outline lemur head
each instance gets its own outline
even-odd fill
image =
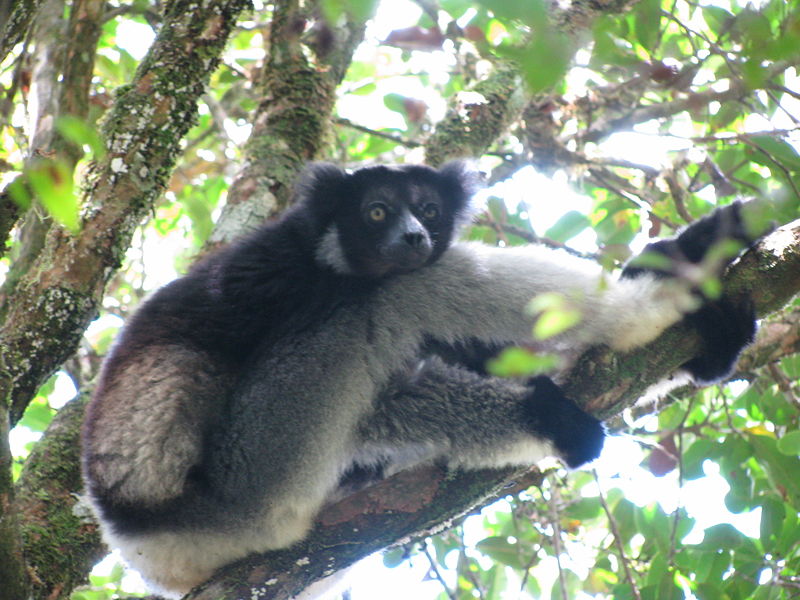
[[[319,233],[316,258],[319,263],[342,274],[373,278],[415,270],[433,262],[446,250],[462,225],[469,220],[471,198],[479,185],[480,179],[477,172],[464,162],[453,162],[437,170],[425,166],[367,167],[348,174],[337,167],[327,164],[313,165],[302,181],[300,187],[301,200],[314,216]]]

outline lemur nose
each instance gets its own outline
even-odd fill
[[[413,248],[418,248],[424,244],[425,238],[424,234],[421,232],[406,232],[403,237],[407,244]]]

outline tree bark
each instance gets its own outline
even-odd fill
[[[253,129],[245,149],[245,164],[229,190],[226,203],[209,241],[209,247],[219,246],[253,229],[265,221],[281,214],[291,203],[293,186],[299,172],[307,162],[321,158],[330,144],[330,116],[337,98],[336,91],[352,59],[352,54],[363,38],[366,23],[349,16],[346,26],[334,30],[317,18],[315,27],[320,35],[331,36],[325,44],[316,44],[311,40],[302,38],[301,32],[306,21],[314,19],[314,11],[294,0],[276,3],[270,34],[269,58],[259,78],[258,94],[262,99],[253,118]],[[310,6],[318,12],[318,2]]]
[[[0,330],[0,398],[10,398],[12,424],[20,418],[34,392],[58,366],[74,352],[85,328],[95,316],[107,279],[118,267],[134,231],[162,191],[180,149],[180,141],[195,120],[197,100],[217,62],[238,13],[249,4],[247,0],[230,0],[199,6],[192,1],[173,1],[156,41],[141,65],[132,83],[121,91],[104,127],[109,153],[95,164],[82,203],[86,209],[80,232],[72,235],[60,228],[52,228],[48,234],[44,248],[13,294],[6,298],[8,312]]]

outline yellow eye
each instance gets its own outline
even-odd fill
[[[425,208],[423,212],[423,216],[425,219],[430,221],[435,220],[439,217],[439,210],[437,206],[432,204],[428,204]]]
[[[387,211],[385,207],[379,204],[374,204],[376,205],[371,206],[368,212],[369,219],[373,222],[381,222],[385,220],[387,215]]]

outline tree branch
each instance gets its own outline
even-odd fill
[[[0,62],[2,62],[15,45],[20,42],[28,31],[30,24],[37,12],[43,0],[13,0],[12,6],[8,20],[0,30]]]
[[[290,203],[295,180],[298,173],[308,161],[321,158],[329,136],[330,116],[337,98],[336,90],[344,75],[357,45],[363,38],[365,22],[351,20],[334,32],[322,21],[317,22],[315,28],[321,36],[330,36],[329,43],[314,42],[300,36],[307,21],[314,18],[307,5],[301,6],[297,0],[283,0],[275,3],[270,35],[269,59],[264,66],[257,95],[262,100],[253,116],[253,129],[245,149],[245,166],[229,189],[227,201],[209,241],[209,247],[221,245],[253,229],[266,220],[282,213]],[[308,58],[308,47],[315,49],[313,60]]]
[[[563,386],[566,394],[588,407],[590,411],[604,418],[617,414],[646,394],[648,388],[673,372],[700,350],[700,340],[696,333],[681,322],[650,344],[626,354],[615,353],[604,347],[593,348],[586,352],[565,375]],[[800,221],[795,221],[775,231],[733,265],[723,279],[725,294],[735,296],[751,294],[759,318],[778,311],[800,291]]]
[[[163,189],[179,151],[180,141],[196,118],[196,102],[217,62],[237,15],[250,3],[246,0],[228,0],[200,5],[188,0],[170,2],[164,25],[131,84],[120,92],[105,127],[108,155],[94,165],[82,204],[86,210],[80,233],[74,236],[58,228],[52,228],[36,263],[7,300],[9,310],[0,332],[0,396],[12,402],[12,423],[20,418],[34,392],[56,368],[74,352],[86,326],[94,318],[107,279],[118,266],[134,231]]]

